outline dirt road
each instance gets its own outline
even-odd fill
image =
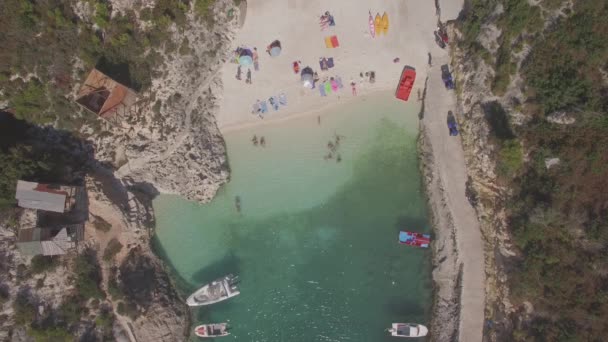
[[[449,63],[449,57],[446,51],[437,48],[432,50],[433,64],[428,73],[428,79],[425,114],[423,120],[423,125],[428,137],[428,142],[432,147],[434,163],[434,174],[440,178],[440,182],[443,186],[444,203],[452,217],[453,221],[458,258],[458,263],[463,265],[462,274],[462,289],[460,303],[459,342],[473,342],[482,341],[485,299],[484,280],[485,282],[483,244],[479,225],[475,211],[468,201],[465,195],[465,184],[467,176],[464,154],[461,143],[460,136],[449,136],[447,124],[447,112],[452,109],[458,121],[463,119],[456,111],[456,95],[454,90],[446,90],[441,77],[441,65]]]

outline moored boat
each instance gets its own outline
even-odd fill
[[[428,248],[430,243],[430,235],[428,234],[404,231],[399,231],[399,243],[411,246],[419,247],[424,248]]]
[[[210,283],[205,285],[189,296],[186,301],[187,305],[192,306],[200,306],[214,304],[238,295],[240,294],[237,288],[236,284],[239,278],[230,274],[222,278],[215,280]]]
[[[388,330],[391,334],[391,336],[398,337],[410,337],[408,338],[421,337],[428,335],[428,329],[424,325],[412,323],[392,323],[392,327]]]
[[[212,324],[200,325],[195,328],[194,332],[196,336],[204,338],[213,337],[221,337],[229,335],[229,333],[227,330],[227,323],[218,323],[216,324]]]
[[[410,66],[404,66],[399,83],[395,94],[396,98],[406,101],[408,100],[411,91],[416,77],[416,72],[414,68]]]

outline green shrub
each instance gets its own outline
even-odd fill
[[[47,123],[50,121],[51,117],[44,114],[49,108],[50,104],[47,97],[46,87],[37,80],[32,80],[27,83],[23,89],[11,98],[11,103],[15,111],[17,118],[22,119],[29,119],[36,123]]]
[[[95,5],[95,11],[94,22],[101,28],[105,28],[109,25],[110,17],[110,11],[107,4],[100,2]]]
[[[66,328],[59,326],[53,326],[45,329],[37,328],[32,328],[28,330],[28,334],[34,338],[36,342],[69,342],[74,340],[72,335]]]
[[[58,311],[60,315],[65,321],[69,325],[76,323],[80,321],[82,315],[87,313],[87,310],[82,298],[75,296],[71,296],[66,298],[60,306]]]
[[[109,232],[112,226],[111,224],[104,219],[102,217],[91,214],[91,215],[94,219],[93,224],[95,228],[95,229],[99,230],[103,232]]]
[[[112,260],[115,256],[117,254],[122,250],[123,245],[115,238],[112,238],[108,243],[104,251],[103,257],[104,261],[108,262]]]
[[[92,249],[88,249],[80,256],[76,259],[73,270],[76,276],[75,284],[79,295],[85,299],[92,298],[103,298],[104,295],[100,288],[101,276],[101,272],[95,253]]]
[[[36,315],[36,309],[35,305],[31,301],[29,295],[26,291],[20,291],[17,295],[13,303],[14,316],[13,317],[16,324],[23,325],[28,325],[35,319]]]
[[[49,256],[37,255],[32,258],[30,266],[32,273],[36,274],[53,271],[59,264],[59,258],[57,257]]]
[[[118,304],[117,308],[117,312],[121,315],[126,316],[132,319],[136,319],[138,315],[137,305],[133,303],[120,301]]]
[[[196,14],[204,18],[209,18],[211,9],[213,5],[215,2],[215,0],[195,0],[194,6]]]
[[[498,25],[503,29],[505,36],[509,38],[505,40],[510,43],[509,39],[518,35],[525,30],[531,33],[536,32],[542,28],[543,22],[540,13],[540,8],[537,6],[531,6],[527,0],[503,0],[504,11]]]
[[[497,166],[499,174],[506,176],[513,177],[521,168],[523,163],[523,159],[522,149],[520,143],[515,139],[504,141],[500,147]]]

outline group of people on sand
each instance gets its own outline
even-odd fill
[[[258,48],[254,47],[252,53],[252,57],[254,69],[255,71],[259,71],[259,58],[258,54],[257,49]],[[248,68],[247,70],[246,77],[246,81],[245,79],[246,84],[252,84],[252,77],[251,68]],[[237,72],[235,78],[238,80],[242,80],[242,66],[239,64],[237,67]],[[240,54],[243,49],[243,48],[240,47],[235,50],[235,54],[237,57],[237,61]]]
[[[329,11],[326,11],[320,18],[319,25],[320,23],[321,30],[324,30],[330,26],[335,26],[335,20],[333,16],[334,15],[331,15]]]
[[[245,82],[248,84],[252,84],[252,78],[251,69],[248,69]],[[236,77],[237,80],[242,80],[241,73],[242,75],[242,69],[240,64],[237,68],[237,72]]]
[[[254,146],[258,146],[265,147],[266,145],[266,141],[264,136],[262,136],[258,139],[257,135],[254,135],[252,139],[251,140]]]
[[[329,152],[323,157],[326,161],[334,158],[334,155],[336,158],[336,162],[341,162],[342,158],[340,153],[339,152],[340,142],[342,138],[344,138],[345,137],[340,135],[336,133],[334,135],[334,139],[329,141],[327,144],[327,149],[328,147]],[[320,118],[319,116],[319,120],[320,122]]]

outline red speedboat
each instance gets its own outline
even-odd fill
[[[395,94],[396,98],[406,101],[408,100],[411,91],[416,77],[416,73],[414,68],[409,66],[405,66],[402,72],[400,80]]]
[[[399,233],[399,243],[402,244],[423,248],[428,248],[430,243],[431,238],[429,234],[425,234],[413,232],[401,231]]]

